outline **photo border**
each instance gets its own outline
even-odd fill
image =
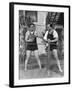
[[[30,3],[26,3],[14,2],[10,2],[9,5],[9,86],[11,87],[28,87],[37,86],[41,86],[54,85],[59,85],[66,84],[70,84],[70,6],[68,5],[58,5],[48,4],[44,4]],[[14,5],[29,5],[33,6],[31,5],[35,6],[39,6],[52,7],[59,7],[68,8],[69,10],[69,14],[68,12],[69,16],[68,19],[69,17],[69,38],[68,36],[69,40],[69,48],[68,46],[69,52],[69,73],[68,82],[58,83],[54,83],[48,84],[50,83],[46,84],[41,84],[27,85],[21,85],[15,86],[17,85],[14,86]]]

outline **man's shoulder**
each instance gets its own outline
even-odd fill
[[[47,35],[49,31],[48,30],[44,33],[47,33]]]
[[[53,33],[55,34],[56,33],[57,35],[57,32],[54,28]]]
[[[29,31],[27,31],[26,34],[27,36],[29,33]]]
[[[58,34],[56,30],[55,29],[53,33],[54,37],[58,37]]]

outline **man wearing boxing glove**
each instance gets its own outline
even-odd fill
[[[27,70],[27,64],[31,54],[31,52],[34,52],[34,54],[39,65],[40,70],[41,68],[41,63],[39,57],[38,52],[37,39],[36,41],[37,34],[35,30],[35,25],[33,24],[31,24],[29,29],[26,33],[25,37],[26,45],[26,55],[25,66],[25,70]]]
[[[58,56],[57,50],[58,44],[58,35],[55,29],[54,29],[52,24],[48,24],[47,26],[47,30],[45,34],[44,39],[47,43],[48,41],[49,47],[50,45],[50,50],[53,54],[53,55],[55,58],[57,62],[57,66],[58,66],[60,72],[62,72],[61,65],[60,67],[60,62]]]

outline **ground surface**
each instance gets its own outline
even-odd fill
[[[40,58],[42,66],[42,69],[40,70],[37,62],[34,56],[31,56],[31,57],[28,63],[28,69],[26,72],[24,69],[24,61],[22,58],[19,64],[19,79],[25,79],[38,78],[45,78],[49,77],[47,78],[52,77],[63,77],[64,73],[64,63],[63,62],[65,61],[61,60],[60,61],[61,67],[63,71],[62,73],[60,72],[59,71],[56,63],[56,59],[55,61],[53,57],[50,57],[49,61],[48,58],[46,55],[41,55]]]

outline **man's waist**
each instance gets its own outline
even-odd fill
[[[52,42],[49,44],[58,44],[58,41],[54,41],[56,42]]]

